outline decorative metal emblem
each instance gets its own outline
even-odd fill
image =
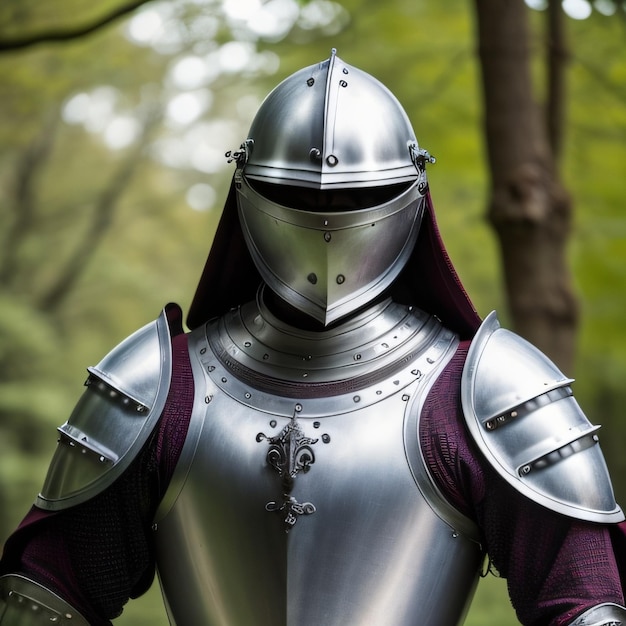
[[[283,499],[281,503],[272,500],[266,504],[266,510],[279,513],[284,516],[285,533],[289,531],[296,523],[300,515],[309,515],[314,513],[317,508],[310,502],[300,503],[291,495],[296,475],[300,472],[304,473],[308,472],[315,461],[315,456],[312,447],[319,439],[305,436],[296,416],[298,409],[297,406],[290,421],[277,436],[271,437],[259,432],[256,437],[257,443],[266,440],[270,446],[266,456],[267,463],[272,468],[277,471],[282,481]]]

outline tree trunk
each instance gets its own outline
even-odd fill
[[[522,0],[475,0],[477,21],[479,54],[482,76],[486,144],[491,174],[491,193],[488,217],[496,232],[500,246],[506,292],[513,325],[516,331],[540,348],[566,372],[571,372],[578,321],[578,305],[572,289],[566,254],[572,211],[571,200],[559,179],[547,129],[539,107],[533,96],[530,66],[528,10]]]

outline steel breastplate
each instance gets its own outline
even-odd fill
[[[472,523],[446,504],[429,478],[418,445],[419,412],[427,391],[456,349],[458,338],[426,314],[387,301],[340,328],[319,333],[300,332],[281,324],[259,303],[252,303],[191,334],[190,348],[196,391],[194,410],[182,456],[158,515],[155,534],[159,575],[171,621],[179,626],[362,626],[451,625],[461,621],[473,592],[482,557]]]

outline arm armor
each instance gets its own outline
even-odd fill
[[[625,517],[616,503],[608,471],[598,442],[597,427],[590,423],[573,397],[571,383],[543,353],[519,336],[500,327],[496,316],[493,312],[480,327],[469,350],[461,384],[462,405],[468,427],[476,443],[492,467],[517,490],[530,499],[554,511],[577,519],[596,522],[620,522]]]
[[[168,305],[158,319],[137,331],[112,350],[97,366],[88,368],[89,376],[85,384],[87,388],[78,402],[68,421],[58,429],[60,436],[43,488],[36,501],[38,507],[48,510],[60,510],[86,501],[110,486],[128,467],[150,437],[165,405],[171,378],[171,342],[168,314],[178,318],[180,311],[176,305]]]
[[[45,624],[53,624],[61,626],[89,626],[88,621],[71,606],[53,592],[29,579],[18,575],[7,575],[0,578],[0,626],[41,626]]]
[[[619,605],[611,603],[596,605],[577,618],[570,626],[622,626],[626,625],[626,609]]]

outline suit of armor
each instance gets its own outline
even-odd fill
[[[419,147],[403,110],[392,95],[372,77],[333,56],[290,77],[267,97],[235,159],[238,168],[184,333],[178,306],[169,304],[158,319],[127,338],[89,372],[86,391],[60,432],[59,445],[36,505],[6,544],[0,579],[0,625],[21,626],[50,623],[104,626],[120,612],[125,602],[148,589],[156,568],[172,624],[304,626],[325,625],[448,626],[462,622],[487,556],[509,582],[510,595],[521,623],[578,626],[626,623],[620,568],[623,558],[622,511],[616,504],[596,432],[575,402],[570,381],[539,350],[500,326],[494,313],[481,323],[457,278],[438,235],[425,174],[430,155]]]

